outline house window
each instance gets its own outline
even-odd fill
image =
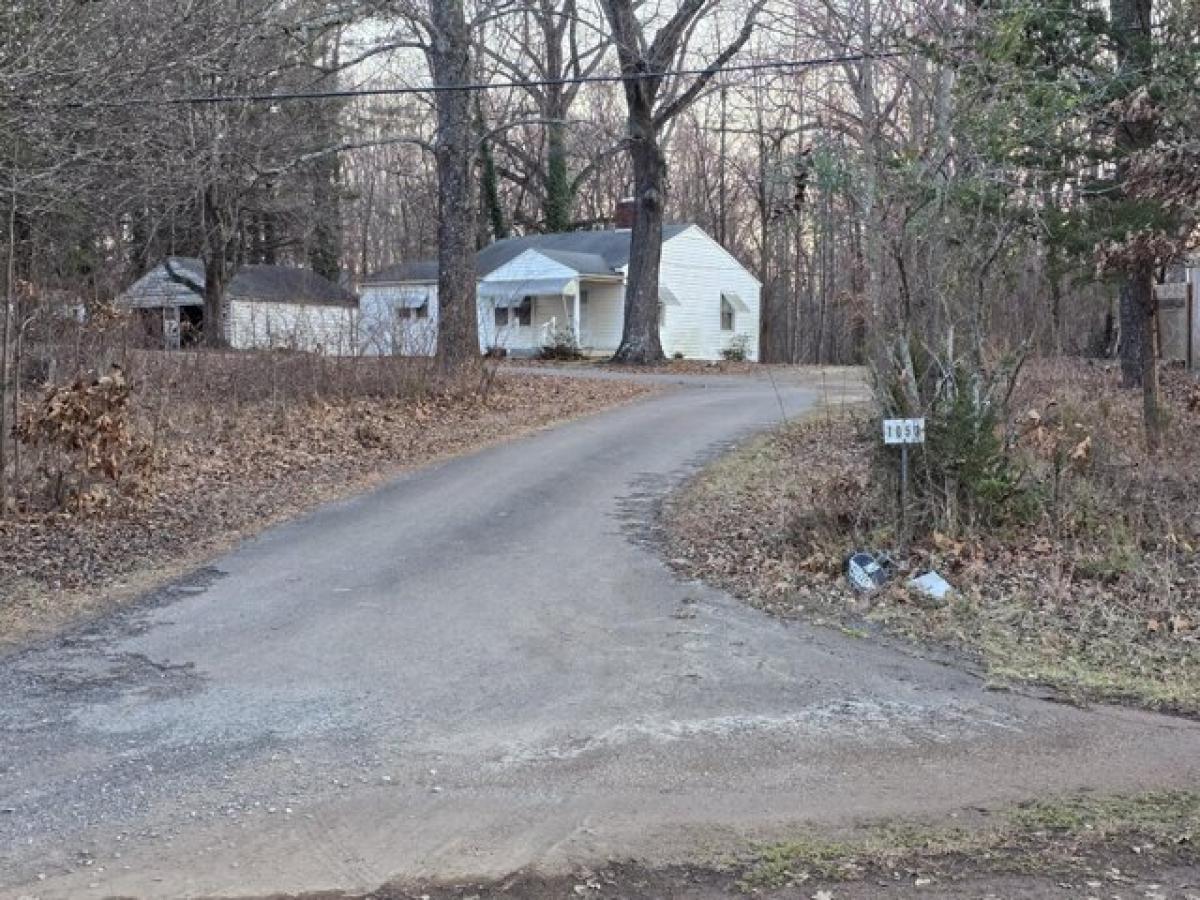
[[[403,306],[397,307],[395,311],[397,319],[404,321],[411,320],[427,319],[429,314],[428,300],[417,307]]]
[[[733,306],[724,294],[722,293],[720,307],[720,326],[722,331],[733,331],[735,327],[735,312]]]
[[[507,327],[509,322],[509,310],[507,306],[502,306],[496,305],[494,312],[494,317],[495,327],[498,329]]]
[[[532,322],[532,312],[533,300],[532,296],[525,296],[515,310],[517,323],[520,326],[529,326]]]

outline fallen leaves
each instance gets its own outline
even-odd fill
[[[918,541],[907,558],[897,560],[903,572],[937,570],[953,582],[959,599],[938,609],[913,603],[898,578],[861,607],[844,584],[846,555],[857,548],[890,549],[892,524],[887,498],[871,492],[873,429],[852,420],[796,422],[716,462],[667,505],[673,566],[726,588],[776,615],[816,617],[856,629],[864,616],[896,633],[960,650],[981,661],[993,678],[1030,680],[1059,686],[1077,696],[1129,700],[1155,707],[1200,712],[1200,557],[1200,444],[1194,440],[1200,409],[1189,406],[1194,383],[1184,374],[1164,370],[1164,394],[1170,405],[1173,436],[1164,459],[1149,459],[1142,448],[1137,395],[1115,390],[1116,371],[1075,364],[1029,367],[1014,428],[1032,478],[1041,478],[1046,510],[1028,525],[990,532],[973,531],[968,522],[956,533],[935,532]]]
[[[404,469],[643,396],[652,388],[631,382],[500,374],[486,397],[466,391],[409,399],[398,397],[309,402],[177,403],[157,430],[155,464],[142,474],[143,491],[117,506],[105,492],[81,491],[74,512],[28,509],[0,520],[0,598],[83,589],[93,593],[135,573],[156,571],[164,562],[204,556],[205,551]],[[19,618],[53,614],[43,603],[0,604],[0,632],[18,627]],[[129,445],[133,417],[141,417],[143,431],[155,414],[154,398],[127,394],[132,422],[113,439]],[[75,441],[109,441],[96,433],[116,426],[111,422],[99,422]],[[83,385],[82,391],[116,391],[117,383]],[[72,395],[54,404],[94,403],[95,392],[81,402]],[[74,421],[77,411],[57,413],[51,422]]]
[[[1092,445],[1092,438],[1089,434],[1070,451],[1069,458],[1072,462],[1080,463],[1087,460],[1090,454]]]

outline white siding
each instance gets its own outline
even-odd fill
[[[584,350],[614,352],[619,345],[622,334],[625,290],[623,284],[593,283],[584,282],[581,286],[588,296],[586,311],[582,313],[583,325],[580,343]]]
[[[533,281],[555,278],[572,279],[578,277],[575,271],[543,255],[535,250],[531,249],[525,251],[507,263],[491,272],[483,279],[483,283],[496,282],[511,282],[514,294],[522,294],[520,282],[524,280]]]
[[[561,296],[536,296],[534,302],[532,320],[532,326],[539,336],[547,335],[554,329],[560,330],[573,327],[574,296],[565,297]]]
[[[483,297],[479,297],[477,306],[478,312],[480,349],[482,353],[494,349],[503,349],[509,351],[532,351],[541,347],[542,328],[533,326],[522,326],[514,324],[497,327],[495,317],[495,308],[493,302]],[[538,302],[535,297],[534,307],[535,321]]]
[[[354,308],[344,306],[234,300],[228,306],[228,337],[231,346],[238,349],[288,349],[337,355],[353,355],[356,349]]]
[[[581,301],[582,331],[575,329],[574,318],[575,296],[541,295],[534,297],[531,326],[496,328],[493,304],[484,297],[479,298],[481,349],[501,347],[511,351],[538,351],[556,330],[571,328],[576,331],[576,340],[584,351],[614,352],[620,341],[623,317],[624,288],[621,284],[580,282],[580,288],[588,297],[585,308]]]
[[[748,358],[757,360],[759,347],[760,286],[757,280],[733,257],[699,228],[693,226],[663,244],[660,283],[674,293],[681,305],[666,305],[662,333],[663,348],[669,357],[680,351],[687,358],[715,360],[737,335],[744,335],[747,341]],[[749,309],[749,313],[737,312],[733,332],[721,331],[721,293],[736,293]]]
[[[1191,356],[1191,363],[1193,370],[1200,366],[1200,269],[1193,260],[1188,270],[1188,279],[1192,286],[1192,294],[1193,300],[1191,308],[1192,318],[1189,331],[1191,340],[1190,352]]]
[[[571,325],[571,310],[573,306],[573,297],[566,297],[566,313],[564,313],[564,298],[560,296],[533,296],[530,326],[511,325],[516,315],[515,309],[510,312],[510,324],[497,328],[494,302],[484,295],[478,298],[481,350],[485,352],[490,349],[501,348],[510,351],[536,352],[546,343],[553,329],[562,329]]]
[[[541,284],[548,280],[560,279],[565,282],[564,290],[572,292],[578,289],[577,272],[533,250],[527,250],[494,271],[480,282],[479,311],[481,351],[499,347],[510,351],[537,352],[549,338],[551,330],[572,327],[574,300],[573,292],[564,298],[561,294],[539,294],[525,287]],[[498,295],[510,300],[528,295],[533,297],[531,324],[527,326],[509,325],[496,327],[494,298]]]
[[[396,354],[432,356],[436,348],[437,324],[439,314],[437,284],[392,284],[388,285],[364,285],[361,290],[360,303],[359,342],[360,352],[365,355],[385,355]],[[414,295],[422,296],[428,304],[428,319],[398,320],[395,310],[404,299]]]
[[[748,358],[758,359],[760,286],[752,274],[699,228],[693,226],[664,243],[660,281],[679,299],[679,305],[666,305],[662,333],[663,347],[668,356],[681,351],[687,358],[716,360],[737,335],[746,337]],[[372,354],[396,352],[434,352],[439,307],[436,285],[364,285],[361,294],[361,352]],[[559,328],[572,323],[574,303],[568,296],[564,315],[563,300],[557,296],[535,296],[531,326],[496,329],[493,302],[481,294],[477,304],[481,353],[496,346],[516,351],[534,351],[542,345],[552,319]],[[619,346],[623,325],[625,291],[624,284],[591,282],[581,275],[577,286],[589,296],[579,344],[587,351],[612,352]],[[520,281],[572,276],[574,271],[530,249],[488,276],[486,281],[505,282],[515,296],[524,294]],[[428,292],[431,315],[418,326],[424,330],[416,348],[394,348],[393,311],[402,293],[420,289]],[[721,331],[721,293],[737,294],[750,311],[736,313],[734,332]]]

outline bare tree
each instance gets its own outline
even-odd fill
[[[471,94],[463,88],[471,82],[471,34],[461,0],[433,0],[430,5],[429,36],[426,53],[436,88],[438,119],[435,147],[438,169],[439,222],[438,227],[440,320],[437,353],[444,366],[452,368],[478,356],[479,351],[474,246],[476,207],[472,177],[477,148],[471,114]]]
[[[468,18],[462,0],[416,0],[399,4],[398,10],[410,35],[409,42],[395,41],[392,46],[416,48],[423,53],[433,82],[436,122],[433,149],[436,160],[438,209],[437,239],[439,270],[438,292],[439,312],[437,356],[445,369],[454,369],[479,355],[476,277],[474,262],[477,215],[475,169],[478,147],[474,113],[473,92],[472,35],[477,23]]]
[[[719,71],[741,50],[752,34],[756,19],[766,0],[754,0],[738,33],[717,55],[701,73],[685,86],[669,89],[667,71],[686,55],[688,39],[701,15],[716,8],[712,0],[685,0],[650,40],[639,14],[642,6],[633,0],[602,0],[619,57],[628,114],[628,147],[633,169],[636,209],[627,282],[623,336],[614,360],[642,365],[664,359],[659,332],[658,296],[664,214],[666,202],[668,165],[661,141],[663,130],[698,98]]]
[[[515,13],[498,21],[499,41],[482,41],[482,51],[488,61],[510,80],[527,83],[522,89],[529,99],[544,141],[544,155],[521,139],[509,139],[507,126],[496,137],[520,168],[511,176],[537,193],[542,219],[539,227],[548,232],[568,230],[574,222],[575,199],[582,181],[594,171],[595,160],[572,173],[567,135],[573,109],[588,79],[604,62],[612,37],[591,19],[600,12],[591,3],[574,0],[529,0],[519,5]]]

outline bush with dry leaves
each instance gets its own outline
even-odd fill
[[[135,433],[131,405],[132,390],[120,366],[113,366],[107,375],[75,378],[71,383],[47,387],[42,397],[24,408],[16,430],[18,440],[32,451],[39,451],[36,471],[42,477],[44,499],[56,508],[95,509],[109,506],[113,500],[110,488],[119,488],[147,468],[151,458],[148,444]]]

